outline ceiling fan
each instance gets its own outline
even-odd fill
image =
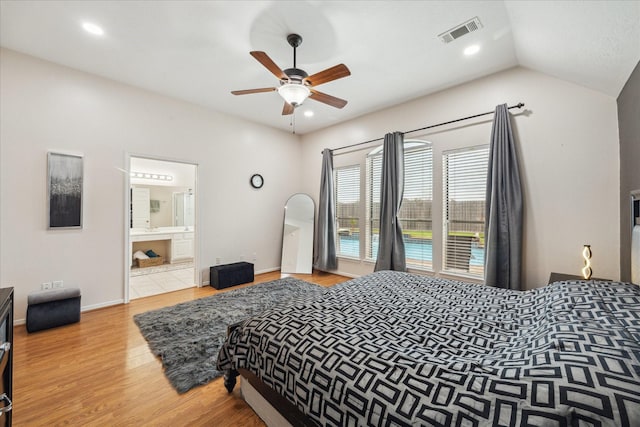
[[[348,68],[343,63],[324,70],[310,76],[303,70],[296,67],[296,49],[302,42],[302,37],[297,34],[289,34],[286,39],[293,48],[293,68],[281,70],[264,51],[251,51],[250,54],[281,81],[279,87],[253,89],[232,91],[233,95],[241,95],[277,91],[285,102],[281,115],[288,115],[293,114],[295,108],[299,106],[308,98],[318,101],[337,108],[343,108],[348,101],[314,90],[316,86],[351,75]]]

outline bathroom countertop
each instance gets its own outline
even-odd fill
[[[149,230],[145,229],[130,229],[130,236],[148,236],[169,234],[178,233],[192,232],[194,231],[193,227],[175,226],[177,227],[161,227],[153,228]]]

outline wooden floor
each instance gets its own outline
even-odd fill
[[[221,377],[179,396],[165,377],[160,360],[153,356],[132,318],[135,314],[222,292],[207,286],[139,299],[129,303],[82,313],[81,322],[49,330],[28,334],[24,325],[16,326],[14,333],[14,367],[13,422],[15,426],[146,426],[265,426],[241,398],[238,385],[232,394],[226,393]],[[253,284],[289,276],[326,286],[342,282],[349,278],[326,273],[281,275],[279,271],[256,276]]]

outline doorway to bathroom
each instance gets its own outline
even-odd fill
[[[130,156],[129,161],[128,209],[127,216],[128,232],[127,247],[127,285],[126,301],[197,286],[196,236],[198,231],[196,210],[197,202],[197,191],[196,187],[197,165],[189,163],[146,157]]]

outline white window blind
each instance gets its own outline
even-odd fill
[[[381,176],[382,158],[382,146],[377,149],[372,151],[367,158],[367,221],[366,258],[374,260],[377,258],[377,254],[379,238],[380,199]]]
[[[444,261],[443,270],[452,272],[463,273],[479,277],[484,277],[484,240],[486,183],[489,151],[487,145],[460,150],[447,151],[443,153],[443,185],[444,229],[443,238],[444,242],[443,255]]]
[[[360,230],[360,223],[359,219],[360,211],[360,165],[353,165],[335,169],[335,181],[336,219],[337,239],[336,248],[338,256],[360,257],[360,246],[359,242]]]
[[[401,226],[403,231],[407,266],[422,269],[432,269],[432,187],[433,174],[432,153],[431,145],[406,141],[405,145],[404,164],[404,187],[403,200],[399,214]]]
[[[404,187],[403,200],[399,216],[404,235],[406,259],[409,266],[416,268],[432,269],[432,218],[431,214],[433,169],[432,160],[432,150],[429,143],[407,140],[404,144]],[[379,235],[380,197],[382,158],[382,146],[370,152],[367,158],[367,226],[366,257],[374,260],[377,256]]]

